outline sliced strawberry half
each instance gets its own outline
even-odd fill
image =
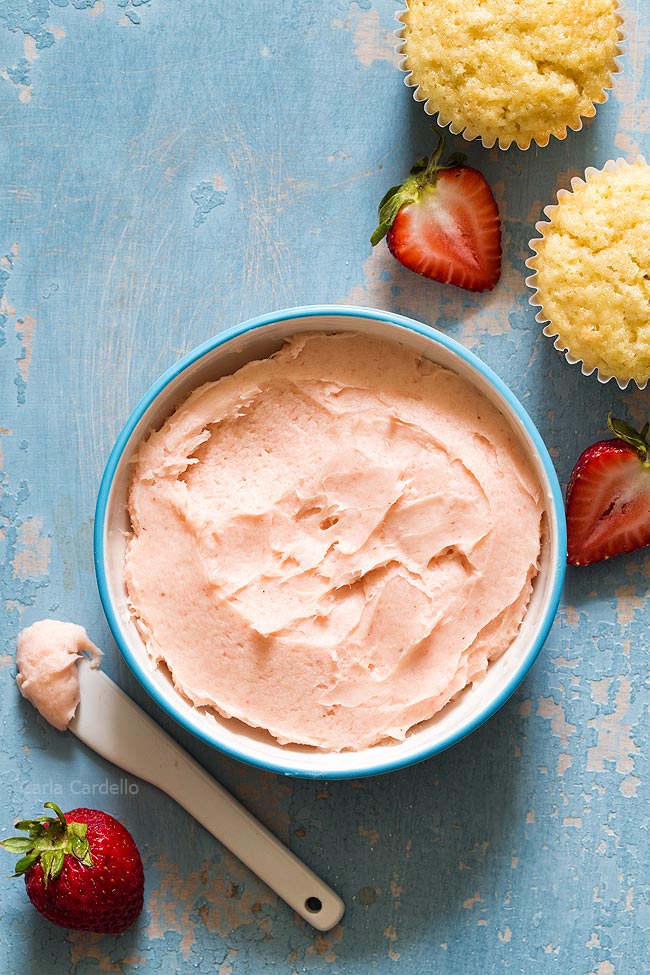
[[[567,532],[567,557],[569,564],[577,566],[589,564],[650,545],[650,461],[647,435],[650,427],[647,423],[640,433],[623,421],[608,416],[608,427],[615,435],[615,439],[598,441],[583,451],[573,469],[567,489],[566,502]]]
[[[416,162],[404,183],[393,187],[386,193],[379,206],[379,225],[370,239],[373,247],[385,236],[389,250],[405,267],[426,277],[473,291],[491,290],[499,279],[501,266],[501,225],[497,205],[489,185],[481,173],[463,164],[464,156],[455,153],[444,165],[440,162],[444,149],[444,138],[440,136],[439,144],[430,158],[421,158]]]

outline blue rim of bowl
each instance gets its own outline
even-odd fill
[[[288,308],[256,317],[222,332],[193,349],[162,374],[139,401],[124,425],[109,456],[101,481],[96,506],[94,532],[94,562],[99,594],[107,621],[122,655],[139,682],[159,706],[188,732],[228,756],[263,770],[299,778],[328,779],[351,779],[383,774],[411,766],[442,752],[471,734],[502,707],[525,678],[539,654],[554,621],[561,595],[566,565],[566,533],[563,498],[555,469],[547,449],[535,425],[517,398],[496,373],[473,353],[444,333],[413,319],[386,311],[361,306],[319,305]],[[540,458],[551,491],[558,537],[558,548],[553,573],[553,583],[546,610],[527,656],[496,698],[456,732],[410,756],[374,765],[335,770],[321,770],[309,768],[288,768],[280,763],[252,758],[248,753],[217,741],[207,733],[189,724],[182,713],[149,681],[148,673],[122,638],[122,632],[111,601],[105,567],[105,521],[112,483],[121,457],[139,421],[163,389],[188,367],[208,353],[254,329],[295,319],[315,318],[324,316],[359,318],[383,322],[413,331],[452,351],[489,381],[518,417]]]

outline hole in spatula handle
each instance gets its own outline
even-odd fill
[[[305,902],[305,907],[309,912],[314,914],[320,912],[323,906],[321,901],[318,897],[312,896],[307,898]]]

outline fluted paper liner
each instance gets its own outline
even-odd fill
[[[622,391],[632,382],[640,389],[645,389],[648,379],[641,383],[630,376],[617,376],[613,372],[607,373],[597,367],[587,368],[582,359],[574,355],[544,311],[543,300],[538,291],[537,284],[538,271],[535,263],[538,256],[538,243],[544,239],[546,231],[552,222],[554,214],[562,200],[571,195],[577,187],[584,185],[592,177],[602,172],[613,171],[631,165],[623,158],[606,161],[602,169],[587,167],[583,177],[573,177],[571,181],[571,190],[560,189],[557,194],[557,203],[546,206],[543,210],[546,220],[538,221],[535,225],[535,229],[541,236],[529,240],[529,247],[533,252],[533,256],[528,258],[525,265],[534,272],[525,279],[525,283],[533,292],[529,299],[529,304],[540,309],[534,317],[537,322],[544,325],[543,334],[554,339],[554,347],[563,354],[569,365],[579,365],[583,375],[588,376],[595,374],[598,381],[603,384],[613,379]],[[639,156],[634,160],[634,164],[640,162],[647,166],[644,156]]]
[[[532,143],[544,148],[548,144],[552,135],[560,141],[566,138],[569,130],[578,132],[583,128],[583,119],[593,117],[596,113],[597,105],[605,103],[614,84],[615,79],[622,71],[621,59],[624,53],[623,45],[628,35],[623,28],[623,3],[617,2],[616,9],[619,21],[617,30],[618,41],[609,83],[602,91],[602,98],[591,102],[592,112],[584,111],[574,122],[568,122],[562,133],[548,133],[537,138],[530,137],[527,141],[509,140],[483,137],[480,133],[480,125],[476,124],[473,131],[468,131],[469,126],[456,122],[453,118],[445,116],[431,97],[422,93],[411,72],[406,65],[407,59],[405,48],[406,42],[403,18],[408,9],[407,0],[402,0],[405,8],[395,12],[395,18],[402,25],[395,30],[396,44],[394,49],[398,57],[398,66],[405,73],[404,84],[413,90],[413,100],[423,103],[425,113],[432,116],[437,116],[436,121],[439,126],[446,128],[454,135],[460,135],[469,142],[479,139],[484,147],[490,150],[496,143],[499,149],[507,150],[514,142],[520,150],[527,150]]]

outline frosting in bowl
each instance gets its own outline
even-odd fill
[[[395,343],[351,333],[297,335],[276,354],[199,388],[140,447],[128,496],[132,531],[125,558],[125,580],[133,618],[153,660],[166,665],[177,689],[197,707],[206,707],[267,731],[281,743],[300,743],[331,751],[362,748],[391,739],[401,740],[417,724],[432,717],[504,652],[516,636],[529,599],[540,553],[543,509],[540,486],[508,421],[466,380]]]

